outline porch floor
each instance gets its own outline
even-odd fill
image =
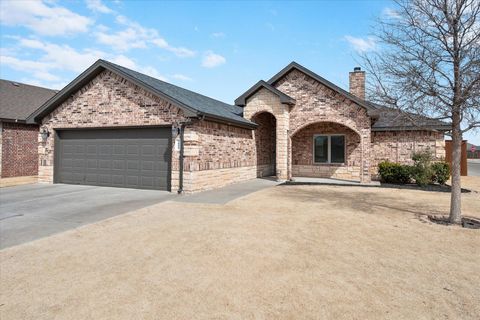
[[[330,178],[324,178],[302,177],[293,177],[291,181],[285,182],[288,184],[301,184],[324,185],[335,185],[358,186],[380,186],[380,181],[372,181],[368,183],[362,183],[358,181],[349,180],[345,180]]]

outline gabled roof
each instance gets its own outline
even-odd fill
[[[37,109],[49,99],[56,94],[57,91],[41,87],[20,83],[14,81],[4,80],[0,79],[0,119],[6,120],[25,121],[28,116]]]
[[[282,104],[288,104],[290,105],[295,103],[295,99],[285,94],[266,82],[262,80],[258,82],[239,97],[235,100],[235,105],[240,106],[245,106],[246,104],[246,100],[262,88],[264,88],[268,90],[279,97]]]
[[[317,74],[310,70],[295,62],[292,62],[284,68],[279,72],[273,76],[269,81],[268,79],[268,84],[272,85],[294,69],[295,69],[307,75],[312,78],[321,83],[325,86],[349,99],[364,108],[368,111],[375,111],[375,109],[373,108],[365,101],[348,92],[329,81]],[[368,112],[370,116],[375,116],[375,114]]]
[[[255,128],[256,124],[242,117],[243,109],[237,106],[230,105],[194,92],[171,84],[116,64],[100,59],[80,75],[64,88],[55,96],[44,104],[27,119],[30,122],[38,122],[68,98],[75,92],[81,88],[103,71],[108,70],[115,73],[148,91],[153,94],[169,101],[181,108],[188,117],[204,117],[216,121],[242,126],[242,127]]]
[[[399,110],[368,102],[372,107],[377,108],[378,118],[372,126],[372,131],[388,131],[411,130],[432,130],[447,131],[451,130],[451,124],[439,120],[416,114],[403,112]]]

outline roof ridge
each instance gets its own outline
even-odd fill
[[[102,59],[98,59],[106,63],[113,65],[114,67],[118,67],[129,70],[142,75],[150,78],[156,81],[159,81],[165,84],[187,91],[196,95],[202,96],[209,99],[231,106],[235,106],[229,104],[225,102],[205,95],[176,85],[171,83],[154,77],[144,73],[116,64],[107,60]]]

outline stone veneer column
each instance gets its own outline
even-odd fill
[[[282,180],[288,180],[288,162],[289,152],[288,148],[289,142],[288,144],[289,135],[288,137],[289,127],[289,114],[287,108],[284,108],[283,112],[276,115],[277,122],[276,125],[276,175],[277,179]]]
[[[276,119],[276,175],[279,180],[288,180],[288,162],[289,152],[288,147],[289,121],[289,106],[281,103],[279,97],[266,89],[261,89],[249,98],[244,108],[244,117],[247,119],[252,120],[255,115],[264,112],[270,112]]]
[[[371,183],[370,163],[371,165],[371,131],[368,129],[361,129],[361,138],[362,158],[360,180],[361,183]]]

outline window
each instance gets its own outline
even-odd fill
[[[345,135],[314,135],[314,163],[345,163]]]

